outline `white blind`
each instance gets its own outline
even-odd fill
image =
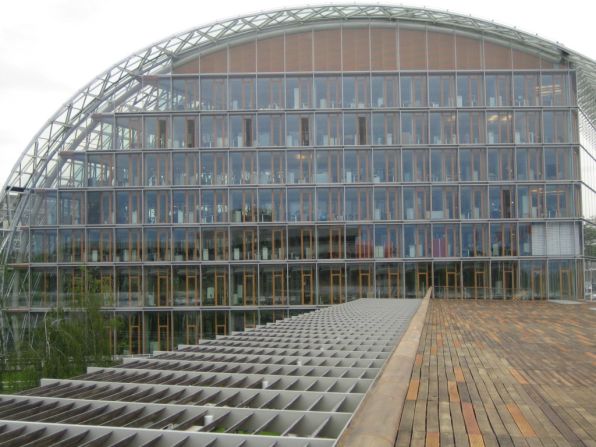
[[[560,255],[561,248],[560,244],[559,229],[559,224],[555,223],[547,225],[546,233],[547,251],[547,255]]]
[[[547,255],[562,256],[570,256],[579,255],[580,251],[579,237],[579,233],[576,229],[574,223],[549,223],[546,230]]]
[[[534,256],[543,256],[546,254],[545,233],[545,224],[533,224],[531,227],[531,254]]]

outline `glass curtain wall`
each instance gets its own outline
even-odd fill
[[[432,284],[437,298],[502,299],[573,299],[584,292],[582,252],[593,228],[581,220],[593,199],[579,175],[594,161],[579,144],[574,71],[561,62],[475,37],[397,25],[382,28],[374,24],[359,28],[358,49],[349,48],[341,36],[355,31],[348,25],[278,35],[261,52],[261,38],[197,56],[196,64],[173,68],[173,74],[141,80],[144,99],[135,108],[97,116],[101,144],[91,149],[66,151],[57,160],[57,187],[32,190],[27,211],[27,236],[9,257],[9,273],[19,288],[14,307],[74,306],[82,289],[98,294],[122,319],[117,350],[121,353],[145,352],[249,327],[320,306],[366,297],[391,298],[422,297]],[[431,41],[444,38],[445,48],[440,55]]]

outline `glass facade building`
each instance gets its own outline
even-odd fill
[[[349,20],[323,17],[306,23],[259,27],[259,31],[231,30],[225,39],[201,41],[161,59],[156,46],[139,56],[126,79],[104,82],[105,91],[81,105],[77,125],[61,121],[62,128],[38,143],[48,151],[25,176],[25,153],[3,192],[3,328],[34,324],[35,318],[51,307],[75,308],[83,293],[100,296],[106,311],[124,322],[112,339],[117,353],[147,352],[251,327],[314,308],[364,297],[388,298],[421,297],[431,284],[439,298],[502,299],[580,299],[591,293],[594,248],[595,156],[593,62],[565,52],[517,42],[504,34],[469,30],[452,20],[417,22],[365,16],[371,8]],[[593,95],[582,108],[582,93]]]

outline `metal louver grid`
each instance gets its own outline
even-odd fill
[[[203,342],[195,346],[181,346],[178,352],[156,352],[151,358],[128,358],[121,366],[110,368],[90,368],[86,374],[69,380],[44,379],[40,387],[14,396],[0,395],[0,443],[9,442],[13,445],[102,445],[161,446],[172,445],[229,446],[331,446],[340,435],[359,403],[400,339],[419,304],[419,300],[383,300],[363,299],[291,318],[246,332]]]

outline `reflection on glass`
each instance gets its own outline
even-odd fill
[[[341,145],[343,133],[342,128],[342,118],[341,114],[316,114],[316,144],[320,146],[334,146]]]
[[[478,181],[480,180],[485,181],[487,178],[487,166],[486,153],[485,149],[477,148],[473,149],[460,149],[459,155],[460,159],[460,175],[462,181]],[[490,150],[494,152],[495,150]],[[496,170],[498,170],[498,166]]]
[[[376,187],[374,190],[374,221],[385,220],[399,220],[402,218],[401,205],[401,188],[397,187]]]
[[[513,143],[512,116],[511,112],[489,112],[487,115],[487,130],[488,144],[492,144]]]
[[[513,180],[514,176],[514,153],[513,149],[507,148],[492,148],[488,150],[488,154],[489,180],[493,181],[498,180]]]
[[[173,121],[173,148],[178,149],[189,148],[193,148],[197,147],[198,135],[197,131],[198,131],[197,121],[194,117],[178,116],[174,116]]]
[[[430,225],[420,224],[415,225],[404,225],[404,243],[405,257],[410,258],[423,257],[427,257],[431,256],[430,233]]]
[[[257,89],[258,93],[257,102],[258,109],[280,109],[284,108],[284,86],[282,77],[259,77],[257,80]]]
[[[565,106],[569,105],[569,96],[568,77],[566,73],[542,73],[542,84],[540,90],[542,102],[542,105],[546,107],[555,106]]]
[[[343,76],[343,91],[344,99],[343,103],[346,108],[370,108],[370,80],[368,76],[364,76]]]
[[[489,189],[490,214],[490,218],[495,218],[506,219],[515,217],[515,188],[512,186],[490,186]]]
[[[201,118],[201,147],[223,147],[228,145],[228,127],[227,116],[223,115],[203,115]]]
[[[399,104],[398,99],[399,86],[398,81],[398,77],[395,75],[373,75],[371,83],[372,89],[372,108],[387,108],[398,107]]]
[[[141,186],[141,154],[116,154],[116,180],[117,186]]]
[[[484,93],[483,78],[481,74],[458,74],[457,79],[457,94],[456,103],[457,107],[475,107],[484,105]]]
[[[461,112],[458,114],[459,126],[459,144],[481,144],[485,143],[485,117],[483,112]]]
[[[435,149],[431,151],[431,163],[432,179],[433,181],[452,182],[457,180],[457,151],[454,149]]]
[[[401,103],[402,107],[426,107],[427,103],[427,81],[425,75],[403,75],[400,77],[401,93]]]
[[[199,99],[200,95],[199,82],[199,78],[172,78],[172,106],[173,110],[199,110],[201,105]]]
[[[312,77],[286,77],[286,107],[289,109],[304,109],[311,108],[313,92],[312,93],[313,85]]]
[[[209,77],[201,77],[201,110],[222,110],[226,108],[227,102],[227,81],[225,78]]]
[[[256,184],[258,180],[256,153],[254,152],[242,151],[244,152],[231,152],[229,156],[230,178],[229,176],[230,184]]]
[[[370,150],[346,150],[344,153],[345,161],[344,165],[345,169],[345,183],[361,183],[370,182],[372,177],[371,172],[371,156],[372,154]]]
[[[344,144],[349,145],[365,145],[370,144],[370,114],[344,114]]]
[[[526,143],[536,143],[541,141],[540,113],[532,111],[519,111],[515,113],[515,144]]]
[[[232,115],[230,118],[230,128],[231,146],[236,147],[251,147],[256,145],[256,115]]]
[[[263,114],[258,116],[258,146],[282,146],[285,140],[284,117],[283,115],[267,115]]]
[[[373,133],[372,140],[374,145],[393,145],[398,143],[399,131],[399,113],[373,113]]]
[[[373,151],[373,179],[374,183],[397,182],[401,177],[401,151],[398,149],[392,149],[382,150],[378,149]]]
[[[312,119],[312,115],[286,115],[286,146],[312,146],[312,136],[313,132]],[[317,115],[317,121],[320,116],[322,115]]]
[[[429,181],[429,154],[428,150],[422,149],[418,150],[406,149],[403,153],[402,159],[403,163],[403,171],[404,181],[406,182]]]
[[[522,74],[515,74],[513,80],[515,106],[526,107],[539,105],[539,89],[538,74],[534,73],[524,73]]]
[[[292,184],[313,183],[314,159],[314,151],[310,150],[304,150],[302,151],[289,151],[287,154],[287,183]]]
[[[488,248],[488,224],[461,224],[462,240],[462,256],[467,257],[476,257],[489,256],[490,254]]]
[[[487,74],[485,78],[486,86],[487,107],[492,107],[511,106],[511,75],[507,74]]]
[[[428,144],[428,117],[426,113],[408,113],[401,113],[401,140],[403,144]]]
[[[319,76],[315,78],[315,96],[316,94],[315,106],[320,109],[340,108],[342,107],[341,94],[342,89],[341,82],[341,77],[337,76]]]
[[[429,99],[430,107],[454,107],[456,103],[455,100],[455,76],[448,74],[443,74],[439,75],[433,75],[429,76]]]
[[[254,77],[240,78],[232,77],[229,81],[229,108],[232,110],[238,110],[255,109],[255,85],[256,81]]]

